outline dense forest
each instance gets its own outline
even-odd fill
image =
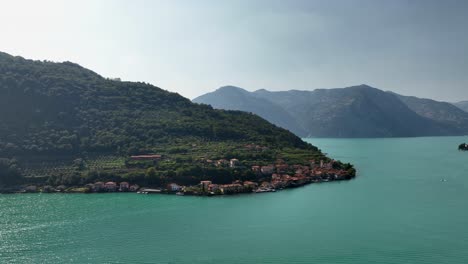
[[[312,157],[324,157],[319,150],[288,131],[278,127],[253,114],[237,111],[214,110],[210,106],[195,104],[180,95],[163,90],[147,83],[118,81],[105,78],[72,62],[57,63],[46,61],[35,61],[0,53],[0,157],[5,159],[0,165],[0,182],[14,182],[10,178],[19,178],[19,172],[26,172],[28,167],[53,167],[40,175],[35,169],[28,177],[47,176],[49,181],[77,183],[85,178],[110,178],[124,175],[136,177],[153,176],[161,178],[190,177],[201,178],[200,165],[193,160],[201,157],[212,158],[242,158],[249,164],[272,162],[277,157],[288,157],[305,162]],[[124,163],[129,154],[164,153],[168,159],[153,174],[150,166],[129,169]],[[252,143],[268,147],[268,151],[261,154],[244,153],[240,145]],[[119,164],[106,171],[102,155],[117,157]],[[244,172],[234,173],[223,173],[227,181],[242,175],[250,176]],[[67,159],[67,170],[58,171],[57,159]],[[203,171],[203,175],[220,175],[215,171]],[[76,167],[76,159],[84,161]]]
[[[310,147],[299,138],[285,130],[277,128],[255,115],[229,111],[214,111],[211,107],[193,104],[187,99],[177,94],[168,92],[149,84],[115,81],[106,79],[95,73],[70,62],[60,63],[33,61],[0,53],[0,110],[1,114],[0,133],[0,153],[4,155],[65,153],[79,153],[85,151],[132,153],[145,152],[160,143],[166,143],[178,138],[195,137],[208,140],[244,140],[279,146],[288,146],[304,148]]]

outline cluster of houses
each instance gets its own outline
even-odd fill
[[[259,193],[264,192],[273,192],[278,189],[291,188],[300,186],[311,183],[344,180],[350,179],[355,176],[342,169],[335,169],[341,166],[335,166],[336,161],[332,160],[328,162],[321,161],[316,163],[315,160],[311,160],[309,165],[290,165],[279,159],[276,164],[263,166],[252,166],[252,171],[258,175],[260,179],[265,179],[260,182],[245,181],[243,182],[239,180],[229,184],[215,184],[210,181],[201,181],[196,187],[196,191],[194,191],[194,186],[187,187],[172,183],[168,185],[166,191],[181,194],[208,195],[218,195],[227,194],[248,193],[255,192]],[[229,162],[229,167],[235,167],[239,162],[236,158]]]
[[[326,163],[322,159],[318,164],[315,160],[311,160],[309,166],[296,164],[292,165],[287,164],[280,160],[274,165],[260,166],[252,166],[252,171],[260,175],[271,175],[271,182],[264,182],[261,184],[270,188],[279,189],[300,186],[314,182],[323,182],[349,179],[355,175],[350,175],[348,171],[341,169],[336,169],[336,161],[332,160]]]
[[[182,186],[175,183],[168,184],[166,191],[169,192],[175,192],[179,194],[204,195],[213,195],[232,194],[252,192],[256,190],[259,184],[249,181],[236,181],[230,184],[215,184],[210,181],[202,181],[196,186]]]
[[[323,159],[317,162],[312,159],[308,165],[299,165],[301,164],[290,165],[280,159],[273,164],[260,166],[261,165],[255,165],[250,168],[257,176],[258,182],[248,181],[236,181],[229,184],[216,184],[208,180],[202,181],[197,186],[183,186],[173,183],[166,185],[165,189],[153,189],[141,188],[136,184],[131,184],[128,182],[98,182],[87,184],[81,189],[85,192],[128,192],[151,193],[175,193],[181,195],[187,194],[198,195],[216,195],[260,192],[272,192],[280,189],[296,187],[311,183],[343,180],[347,180],[353,177],[348,171],[341,169],[340,164],[333,160],[326,162]],[[218,167],[241,168],[245,168],[238,159],[233,158],[229,160],[225,159],[215,160],[204,160],[205,162]],[[71,190],[62,185],[57,187],[47,186],[42,187],[41,191],[46,192],[69,192]],[[132,156],[131,160],[149,160],[156,161],[161,159],[161,155],[142,155],[140,156]],[[27,192],[35,192],[40,190],[35,186],[27,186],[24,191]],[[249,149],[258,150],[262,150],[265,148],[257,145],[247,145]]]

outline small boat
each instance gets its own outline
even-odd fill
[[[180,196],[184,196],[184,193],[182,192],[177,192],[176,195]]]
[[[275,192],[276,192],[276,189],[268,188],[260,188],[255,191],[257,193]]]
[[[447,179],[441,179],[441,182],[447,182]]]

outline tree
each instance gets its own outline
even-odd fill
[[[158,184],[160,181],[158,174],[155,168],[153,167],[151,167],[146,170],[145,178],[146,180],[149,184]]]

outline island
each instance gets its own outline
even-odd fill
[[[175,182],[176,177],[163,179],[159,168],[164,168],[166,162],[170,162],[170,158],[159,154],[132,155],[125,163],[128,169],[134,170],[133,174],[127,174],[122,177],[107,174],[76,178],[74,182],[64,182],[62,178],[59,179],[55,176],[48,176],[44,183],[39,185],[31,184],[15,186],[3,190],[3,192],[20,193],[32,193],[36,192],[51,193],[102,193],[125,192],[135,192],[143,194],[166,194],[212,196],[217,195],[228,195],[246,193],[254,193],[275,192],[282,189],[293,188],[313,183],[348,180],[355,178],[356,172],[352,165],[333,160],[309,160],[307,164],[301,163],[288,164],[284,159],[278,159],[272,164],[245,166],[253,161],[241,160],[235,158],[218,160],[201,158],[192,164],[196,170],[203,171],[203,179],[196,183],[192,180],[185,179]],[[246,145],[244,151],[260,154],[269,148],[256,145]],[[83,160],[78,160],[78,168],[85,166]],[[191,178],[196,178],[196,173],[192,172]],[[140,171],[139,175],[134,171]]]
[[[468,144],[464,143],[462,144],[460,144],[458,148],[459,151],[468,151]]]
[[[147,83],[123,81],[115,78],[109,79],[72,62],[33,61],[0,52],[0,160],[0,192],[52,192],[73,193],[116,192],[172,193],[202,195],[229,194],[249,192],[263,192],[299,186],[309,183],[352,179],[356,172],[352,165],[333,160],[316,147],[287,130],[274,125],[252,113],[237,111],[217,110],[208,105],[196,104],[185,98]]]

